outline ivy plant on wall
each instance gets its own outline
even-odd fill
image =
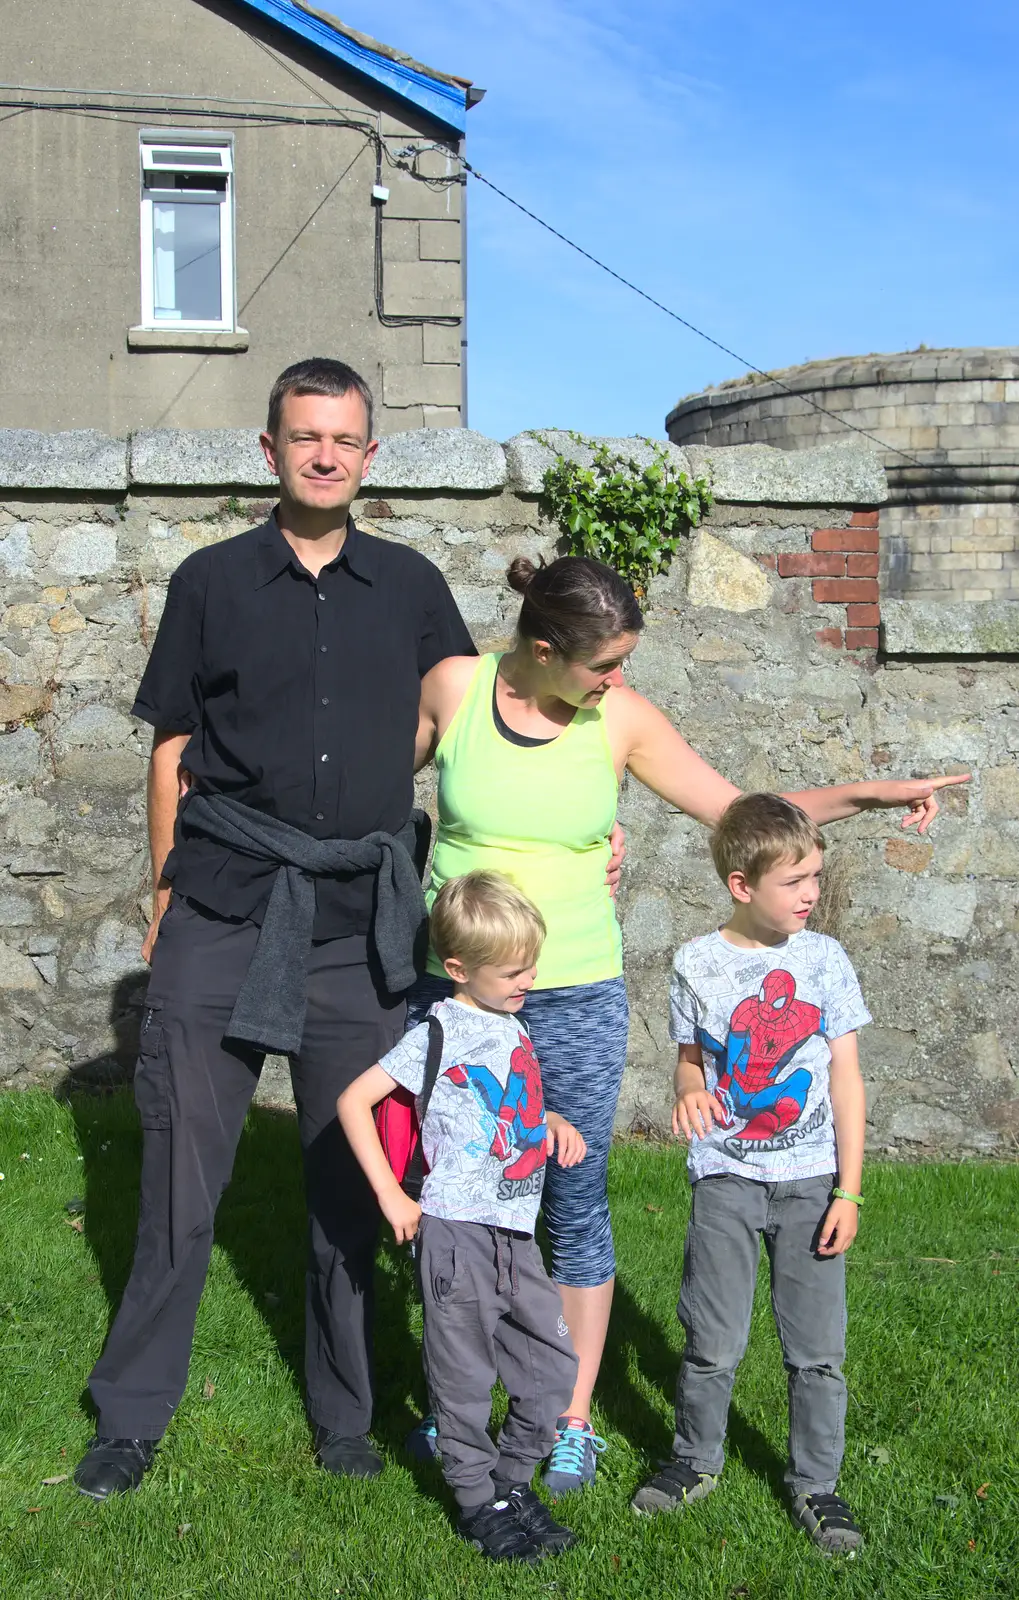
[[[707,479],[691,479],[685,472],[677,470],[666,449],[654,440],[643,441],[652,447],[652,458],[648,465],[612,452],[607,446],[571,432],[574,442],[593,451],[592,463],[586,467],[560,454],[544,473],[541,506],[543,514],[558,525],[570,555],[588,555],[614,568],[629,582],[642,605],[647,603],[651,578],[667,571],[678,546],[713,503]],[[554,448],[541,433],[533,436],[549,448]]]

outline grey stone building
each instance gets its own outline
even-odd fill
[[[882,597],[940,605],[994,605],[1019,598],[1019,347],[908,352],[815,362],[781,371],[774,382],[749,375],[681,400],[667,417],[668,437],[677,444],[728,445],[757,442],[797,450],[859,437],[844,426],[845,421],[876,436],[888,448],[880,453],[888,475],[889,501],[881,515],[880,582]]]
[[[105,0],[96,7],[57,0],[45,6],[4,7],[9,84],[0,89],[4,182],[0,191],[0,425],[44,430],[94,428],[116,433],[143,427],[251,427],[260,424],[271,380],[289,362],[313,352],[340,355],[365,373],[377,395],[381,431],[465,423],[464,138],[467,112],[483,91],[415,61],[297,0]]]

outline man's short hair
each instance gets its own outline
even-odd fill
[[[366,409],[368,441],[372,438],[374,405],[372,393],[366,381],[348,364],[329,358],[317,357],[303,360],[288,367],[277,378],[270,393],[266,430],[273,439],[277,438],[281,421],[283,402],[289,395],[316,395],[330,397],[341,397],[355,391],[360,396]]]
[[[485,965],[501,964],[519,960],[525,969],[535,963],[546,934],[546,926],[540,913],[530,900],[503,875],[492,871],[476,870],[447,882],[437,894],[431,913],[430,928],[433,947],[441,962],[454,957],[469,971]]]
[[[785,858],[794,863],[803,859],[815,848],[824,851],[825,841],[817,825],[802,809],[780,795],[769,793],[751,793],[740,796],[729,805],[716,826],[711,837],[711,851],[716,870],[724,883],[733,872],[740,872],[751,887],[758,883],[762,875]]]

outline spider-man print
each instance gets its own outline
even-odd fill
[[[724,1045],[699,1027],[698,1041],[718,1062],[718,1080],[714,1092],[726,1112],[728,1127],[734,1119],[747,1119],[743,1128],[726,1143],[736,1153],[769,1143],[797,1123],[805,1107],[812,1080],[810,1072],[800,1067],[778,1082],[779,1076],[798,1050],[811,1036],[825,1033],[824,1016],[818,1007],[796,999],[796,983],[790,972],[777,968],[766,975],[759,993],[742,1000],[732,1012],[727,1040]]]
[[[504,1088],[488,1067],[467,1063],[457,1064],[445,1070],[443,1076],[459,1087],[469,1087],[496,1124],[489,1153],[505,1163],[516,1150],[516,1159],[504,1167],[499,1193],[503,1199],[521,1191],[515,1186],[525,1179],[540,1184],[547,1153],[547,1135],[539,1065],[528,1035],[520,1032],[518,1046],[512,1051],[510,1071]]]

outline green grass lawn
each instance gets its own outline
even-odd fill
[[[439,1471],[410,1465],[399,1447],[423,1397],[416,1352],[418,1322],[407,1259],[390,1250],[380,1257],[377,1437],[390,1463],[375,1483],[344,1484],[313,1468],[300,1396],[304,1229],[295,1127],[286,1114],[253,1113],[219,1217],[217,1247],[199,1319],[188,1392],[141,1493],[99,1507],[52,1478],[70,1472],[92,1432],[84,1383],[128,1271],[134,1229],[140,1141],[131,1099],[123,1093],[59,1104],[42,1094],[0,1096],[0,1594],[7,1600],[314,1597],[607,1596],[766,1600],[886,1596],[891,1600],[1011,1597],[1019,1593],[1019,1355],[1017,1328],[1019,1170],[992,1166],[870,1166],[863,1229],[850,1257],[850,1404],[843,1488],[870,1537],[855,1563],[826,1562],[788,1522],[781,1497],[786,1389],[762,1276],[750,1349],[734,1392],[727,1471],[715,1496],[683,1517],[636,1520],[627,1503],[642,1474],[669,1450],[671,1396],[681,1338],[674,1315],[689,1194],[679,1149],[620,1145],[612,1160],[613,1207],[620,1264],[619,1290],[596,1421],[609,1442],[595,1490],[564,1503],[563,1516],[581,1535],[576,1550],[533,1571],[492,1568],[454,1536]],[[68,1225],[67,1201],[85,1197],[84,1231]]]

